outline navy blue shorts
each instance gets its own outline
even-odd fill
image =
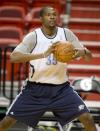
[[[20,121],[24,123],[29,126],[34,128],[36,126],[40,119],[43,114],[48,111],[52,111],[56,118],[60,123],[62,126],[73,120],[73,119],[77,117],[81,114],[85,112],[89,112],[83,101],[79,96],[73,89],[70,85],[69,82],[67,82],[63,84],[58,85],[48,84],[35,83],[31,82],[28,81],[27,84],[20,93],[15,99],[9,108],[7,114],[9,116],[11,116]]]

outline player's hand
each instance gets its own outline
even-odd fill
[[[80,48],[75,48],[75,54],[73,55],[73,59],[80,57],[84,57],[85,56],[85,52],[84,49]]]
[[[60,44],[58,43],[61,41],[56,41],[58,42],[54,42],[52,46],[55,47]]]
[[[48,50],[43,53],[44,58],[48,57],[51,53],[53,53],[55,49],[54,46],[51,46],[47,49]]]
[[[56,46],[57,48],[57,45],[61,44],[59,42],[61,41],[56,41],[58,42],[53,43],[52,48],[53,48],[53,52],[52,52],[53,54],[55,50],[56,51],[57,50]]]
[[[48,57],[48,56],[56,50],[56,48],[55,48],[59,42],[58,40],[57,42],[53,43],[48,49],[47,51],[43,53],[44,58]]]

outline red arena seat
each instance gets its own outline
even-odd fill
[[[23,30],[20,29],[22,28],[11,26],[1,26],[0,29],[0,47],[3,46],[15,44],[18,44],[22,38],[24,33],[23,34]]]
[[[18,26],[22,28],[24,28],[24,20],[26,13],[25,15],[25,11],[23,7],[13,6],[1,6],[0,9],[0,25],[11,25]]]

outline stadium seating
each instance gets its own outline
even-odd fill
[[[84,0],[72,0],[71,3],[70,14],[70,18],[68,26],[78,37],[82,44],[83,44],[92,52],[93,58],[90,62],[86,62],[82,59],[78,60],[80,61],[75,60],[70,63],[69,68],[69,74],[70,78],[69,78],[72,82],[75,79],[80,78],[89,77],[93,75],[98,77],[99,80],[100,78],[100,59],[100,42],[99,44],[100,38],[100,4],[100,0],[88,0],[90,1]]]
[[[10,54],[9,50],[6,52],[3,52],[2,57],[2,68],[1,68],[3,72],[3,74],[1,76],[1,80],[5,81],[3,82],[10,81],[11,81],[12,77],[14,81],[17,80],[18,80],[19,76],[19,71],[20,73],[19,68],[20,70],[20,64],[12,64],[10,60]],[[6,53],[6,55],[4,54]]]
[[[77,29],[72,29],[72,30],[77,36],[81,41],[100,41],[100,30],[91,30],[83,29],[85,30]]]
[[[92,0],[87,1],[85,0],[72,0],[71,3],[70,13],[70,17],[69,28],[72,29],[79,29],[83,31],[84,30],[100,30],[100,0],[94,0],[96,1]]]
[[[6,39],[7,38],[12,39],[21,40],[23,36],[23,32],[19,27],[11,26],[0,26],[0,39],[5,38]]]
[[[72,8],[74,6],[79,7],[83,7],[81,6],[88,7],[98,7],[96,8],[100,7],[100,0],[87,0],[89,1],[85,0],[72,0],[71,2]]]
[[[55,7],[58,11],[60,13],[65,11],[66,1],[64,0],[37,0],[39,1],[35,0],[34,0],[33,5],[33,7],[39,7],[50,6]]]
[[[6,6],[4,5],[9,6],[17,6],[22,7],[26,10],[24,11],[28,11],[28,5],[29,7],[28,2],[29,1],[31,0],[3,0],[1,1],[0,2],[1,2],[1,6]]]
[[[73,7],[72,5],[71,12],[71,17],[75,18],[73,17],[82,18],[96,18],[96,19],[100,18],[100,8],[94,7],[96,8],[90,7]]]
[[[11,74],[12,70],[12,65],[10,61],[10,50],[7,50],[11,48],[9,47],[14,47],[18,44],[19,44],[23,36],[23,34],[24,34],[22,29],[18,27],[12,26],[0,26],[0,47],[2,50],[2,65],[1,69],[2,71],[1,80],[4,80],[4,77],[6,81],[11,81],[12,77],[12,72]],[[14,80],[18,79],[18,73],[19,69],[20,69],[18,64],[17,63],[14,67],[14,75],[15,73],[14,78]]]
[[[73,63],[75,64],[70,64],[68,65],[69,75],[69,79],[72,80],[79,78],[84,78],[88,77],[95,76],[99,78],[100,78],[100,66],[98,65],[92,65],[84,64],[86,65],[78,64]]]
[[[71,29],[80,29],[85,30],[83,29],[92,30],[100,30],[100,19],[96,19],[95,17],[95,19],[87,18],[72,18],[71,16],[68,27]]]
[[[18,26],[23,29],[25,28],[25,23],[24,19],[26,14],[25,15],[25,11],[23,7],[13,6],[1,6],[0,9],[0,25],[11,25]]]
[[[12,26],[0,26],[0,47],[8,46],[19,44],[19,42],[20,42],[22,38],[24,33],[22,29],[18,27]]]

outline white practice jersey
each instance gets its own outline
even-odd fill
[[[15,50],[28,53],[31,51],[31,53],[36,54],[43,53],[54,43],[58,41],[69,41],[73,43],[74,47],[79,48],[83,48],[83,45],[80,44],[77,38],[70,30],[63,28],[58,27],[57,30],[56,34],[52,37],[47,37],[43,32],[41,29],[42,28],[37,28],[36,30],[32,32],[24,38],[23,43],[18,46]],[[30,66],[29,77],[29,81],[44,83],[59,84],[61,84],[67,81],[68,81],[67,66],[67,64],[66,63],[62,63],[57,61],[56,60],[53,56],[53,54],[52,54],[46,58],[39,59],[30,61]],[[32,33],[36,35],[35,36],[34,38],[32,35]],[[32,37],[35,39],[35,40],[32,40]]]

